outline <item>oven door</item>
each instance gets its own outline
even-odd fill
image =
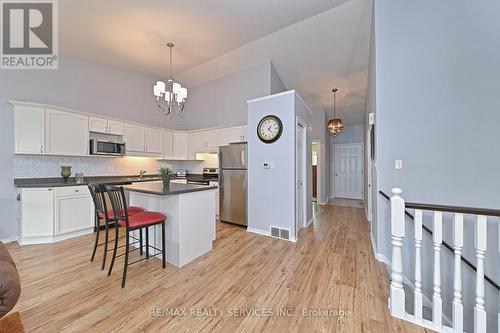
[[[208,186],[209,185],[209,181],[201,180],[187,180],[187,184],[204,185]]]

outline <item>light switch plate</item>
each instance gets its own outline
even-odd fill
[[[395,160],[394,168],[398,170],[401,169],[403,169],[403,164],[402,160]]]

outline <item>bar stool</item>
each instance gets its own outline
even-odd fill
[[[95,207],[95,230],[96,235],[92,255],[90,260],[93,261],[95,257],[96,251],[98,246],[104,245],[103,258],[101,270],[104,270],[108,250],[109,236],[109,224],[115,221],[113,212],[108,209],[105,196],[106,192],[102,184],[87,184]],[[105,239],[104,243],[99,244],[99,238],[101,226],[100,222],[101,218],[105,222],[104,226],[105,230]],[[141,208],[132,206],[127,209],[128,214],[131,215],[145,211]],[[142,247],[142,232],[140,236],[141,249]],[[118,237],[117,233],[114,237]],[[115,244],[117,244],[117,240],[115,240]]]
[[[166,216],[160,213],[147,211],[142,212],[131,215],[122,207],[127,207],[126,199],[123,187],[109,186],[104,186],[111,203],[115,220],[116,236],[119,231],[119,226],[125,226],[126,232],[126,240],[124,265],[121,288],[125,288],[127,270],[127,266],[149,258],[149,227],[161,224],[162,233],[161,238],[162,246],[161,251],[153,246],[150,246],[159,251],[152,256],[156,256],[161,253],[162,257],[162,268],[166,268],[165,234],[165,226]],[[131,232],[137,230],[141,233],[144,228],[146,232],[146,257],[135,261],[129,264],[128,261],[129,260]],[[117,238],[115,238],[115,245],[108,273],[110,276],[116,256],[117,244]]]

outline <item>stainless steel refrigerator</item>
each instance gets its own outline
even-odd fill
[[[221,221],[244,226],[247,226],[247,143],[234,143],[227,146],[220,147],[219,160],[219,179],[220,211],[219,215]]]

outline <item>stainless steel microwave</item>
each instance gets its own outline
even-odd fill
[[[103,155],[124,156],[125,154],[125,143],[121,143],[106,141],[102,141],[94,139],[90,139],[90,155]]]

